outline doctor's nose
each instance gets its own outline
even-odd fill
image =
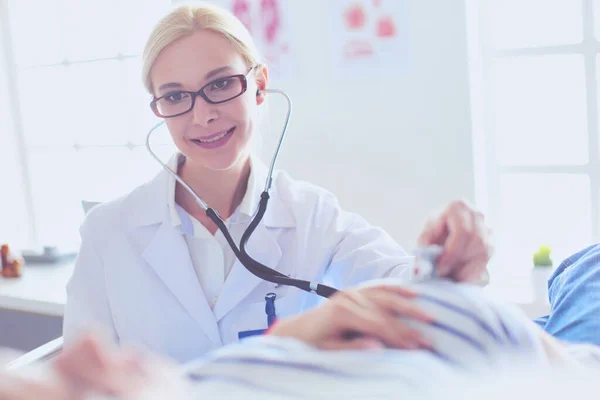
[[[193,123],[202,126],[206,126],[218,119],[218,114],[216,110],[214,105],[210,104],[203,99],[199,97],[197,97],[194,105],[191,111],[193,115]]]

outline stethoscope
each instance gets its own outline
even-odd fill
[[[264,190],[261,195],[258,209],[242,236],[239,248],[236,244],[223,220],[214,209],[210,208],[186,182],[179,177],[177,173],[167,166],[152,150],[150,146],[150,137],[153,132],[164,124],[164,120],[153,127],[148,133],[146,139],[146,147],[148,151],[157,162],[192,195],[199,206],[205,211],[207,216],[215,223],[226,239],[237,258],[250,273],[266,281],[282,285],[291,286],[327,298],[336,293],[337,289],[319,283],[291,278],[253,259],[246,251],[246,245],[250,237],[262,219],[266,211],[272,180],[272,175],[289,122],[292,109],[292,103],[290,98],[285,92],[275,89],[262,89],[262,93],[277,93],[285,97],[288,107],[283,129],[272,158]]]

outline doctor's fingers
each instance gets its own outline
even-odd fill
[[[447,227],[448,235],[444,242],[440,243],[443,247],[443,252],[437,261],[438,272],[443,276],[447,275],[454,267],[464,253],[475,232],[475,223],[473,215],[468,209],[462,208],[457,206],[449,210],[445,219],[445,223]]]
[[[487,265],[489,261],[489,256],[487,252],[481,252],[474,255],[467,261],[454,271],[450,277],[456,282],[466,282],[475,283],[480,282],[485,279],[484,277],[487,269]]]
[[[417,240],[418,245],[423,247],[428,246],[434,244],[442,245],[445,241],[448,234],[446,222],[445,218],[446,218],[445,214],[440,213],[434,217],[430,217],[427,221],[422,231],[418,237]]]
[[[483,218],[476,218],[474,222],[475,226],[475,232],[467,246],[449,274],[452,279],[459,282],[479,281],[486,270],[488,262],[492,255],[494,250],[492,242],[492,233],[488,226],[484,223]]]

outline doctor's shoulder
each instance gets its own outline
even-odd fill
[[[122,225],[126,218],[125,208],[123,205],[127,198],[127,196],[123,196],[119,198],[97,204],[87,212],[80,228],[81,233],[84,234],[84,231],[88,236],[91,234],[107,232],[114,232],[122,229]]]
[[[100,202],[96,204],[87,211],[80,229],[82,233],[92,234],[97,237],[96,232],[100,233],[104,233],[104,236],[112,236],[120,232],[125,232],[128,224],[134,214],[145,208],[144,205],[148,202],[150,193],[156,185],[156,178],[139,186],[128,193],[105,202]]]

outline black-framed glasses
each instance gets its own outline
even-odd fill
[[[242,95],[247,89],[247,75],[255,68],[253,67],[245,74],[232,75],[216,79],[208,83],[196,92],[179,90],[172,91],[160,97],[153,99],[150,104],[153,111],[158,117],[165,118],[171,118],[179,116],[192,110],[195,104],[197,95],[201,97],[209,104],[220,104],[234,99]]]

